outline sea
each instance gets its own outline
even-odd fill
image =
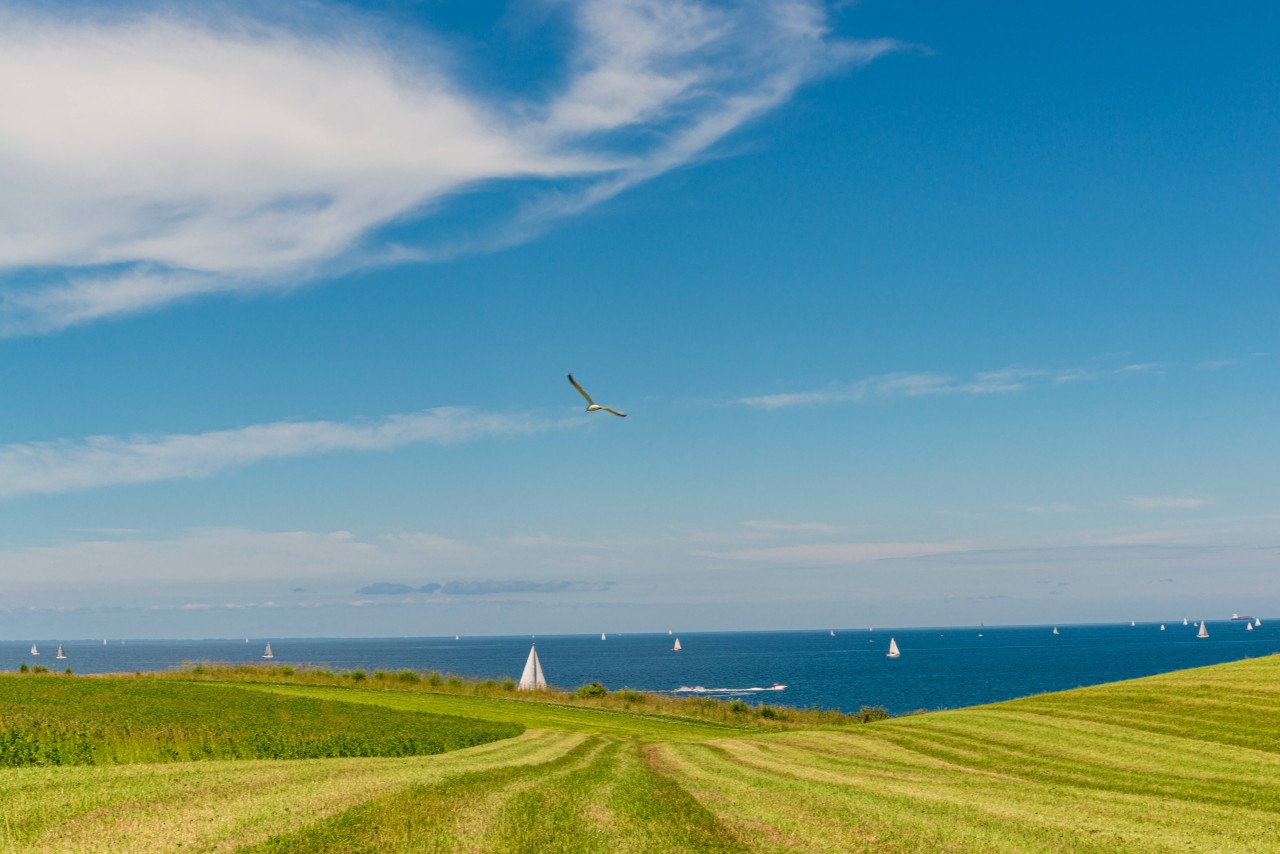
[[[252,638],[193,640],[37,640],[40,657],[30,656],[31,641],[0,641],[0,669],[14,671],[24,662],[85,674],[164,671],[199,662],[258,663],[269,641],[277,664],[309,665],[339,670],[430,670],[478,678],[519,677],[533,643],[551,685],[568,690],[596,680],[606,687],[740,699],[746,702],[851,711],[877,705],[893,714],[969,706],[1271,654],[1280,652],[1280,621],[1262,617],[1262,625],[1248,632],[1243,621],[1208,621],[1209,639],[1197,639],[1195,625],[1145,623],[1061,625],[1057,636],[1050,626],[899,628],[860,627],[796,631],[709,632],[589,635],[390,638]],[[902,653],[891,659],[886,654],[891,637]],[[54,660],[58,642],[63,645],[67,660]],[[682,650],[672,650],[678,636]]]

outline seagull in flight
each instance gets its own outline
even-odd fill
[[[626,417],[626,414],[608,407],[601,406],[595,403],[591,397],[573,377],[571,373],[567,374],[569,381],[573,386],[586,400],[588,404],[586,408],[586,412],[604,411],[620,417]]]

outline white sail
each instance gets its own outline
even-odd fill
[[[273,655],[269,641],[265,647],[264,652],[262,656],[263,659],[273,659]]]
[[[887,657],[896,658],[900,656],[900,652],[896,643],[896,639],[891,637],[888,653],[886,653]]]
[[[1260,619],[1256,618],[1255,619],[1254,624],[1256,627],[1260,627],[1261,623]]]
[[[1199,631],[1196,636],[1198,638],[1208,638],[1209,636],[1207,629],[1206,623],[1202,620],[1199,625]]]
[[[67,657],[64,652],[63,648],[61,644],[59,644],[55,658],[58,659],[66,659]]]
[[[829,630],[829,634],[831,637],[835,637],[835,633],[834,630]]]
[[[39,654],[36,644],[33,643],[32,645],[30,654],[33,656],[38,656]]]
[[[1182,625],[1186,626],[1188,625],[1188,621],[1187,618],[1184,617]]]
[[[679,638],[676,638],[673,647],[673,651],[681,651],[682,647]]]
[[[459,635],[455,635],[455,641],[460,640],[460,636]]]
[[[1131,621],[1130,625],[1132,626],[1130,627],[1134,627],[1136,626],[1136,622],[1135,621]]]
[[[1054,635],[1058,635],[1060,634],[1059,629],[1055,626],[1054,628],[1053,626],[1052,634]]]
[[[601,640],[603,641],[607,639],[606,634],[602,632],[601,636]]]
[[[519,685],[520,690],[546,689],[547,685],[536,650],[536,645],[531,645],[531,650],[522,674]]]
[[[1165,631],[1166,629],[1165,625],[1161,623],[1160,627],[1160,631]]]
[[[1252,623],[1246,623],[1246,629],[1247,631],[1251,631],[1255,628],[1254,627]]]
[[[103,645],[107,645],[108,643],[107,639],[104,638],[103,641]]]

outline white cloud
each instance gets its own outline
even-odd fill
[[[526,94],[480,97],[466,86],[465,63],[425,32],[392,43],[352,17],[328,33],[231,16],[215,25],[189,14],[75,13],[9,9],[0,13],[0,178],[5,190],[0,232],[0,335],[45,332],[204,294],[287,288],[326,272],[396,259],[445,257],[527,239],[556,217],[571,214],[668,169],[687,163],[729,132],[788,99],[804,82],[845,65],[866,62],[896,46],[893,42],[836,41],[827,30],[825,7],[817,0],[758,0],[727,6],[701,0],[573,0],[564,4],[571,33],[563,83],[540,103]],[[430,216],[475,187],[530,179],[542,182],[549,194],[504,225],[491,223],[433,246],[398,247],[377,240],[376,229],[399,219]]]
[[[742,521],[741,526],[752,529],[774,533],[783,533],[833,534],[843,530],[838,526],[825,523],[807,522],[788,522],[765,520]]]
[[[1176,496],[1131,496],[1124,499],[1124,503],[1131,508],[1142,510],[1191,509],[1207,506],[1216,502],[1216,498],[1208,496],[1186,495]]]
[[[486,437],[522,434],[551,428],[551,424],[525,415],[486,413],[470,409],[448,407],[386,417],[378,420],[343,422],[277,422],[196,434],[168,434],[120,437],[97,436],[80,439],[0,445],[0,498],[39,493],[50,494],[95,487],[207,476],[224,469],[260,461],[344,451],[380,451],[420,442],[451,443]]]
[[[825,565],[848,564],[967,551],[973,546],[959,542],[857,542],[851,543],[807,544],[717,551],[699,550],[690,553],[695,556],[733,561],[765,562],[798,565]]]
[[[1167,365],[1152,362],[1108,367],[1049,369],[1014,366],[996,370],[977,372],[965,378],[935,373],[891,373],[876,375],[849,383],[834,383],[821,390],[779,393],[739,398],[735,403],[769,410],[822,404],[867,402],[875,399],[914,398],[941,396],[983,396],[1020,393],[1040,388],[1074,382],[1089,381],[1129,375],[1163,375]]]

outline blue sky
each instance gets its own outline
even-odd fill
[[[1268,3],[1146,9],[1087,4],[657,0],[524,0],[221,7],[199,14],[167,6],[0,5],[0,390],[0,637],[418,635],[1070,622],[1278,613],[1280,270],[1280,64],[1269,41],[1280,16]],[[583,412],[566,371],[628,419]]]

